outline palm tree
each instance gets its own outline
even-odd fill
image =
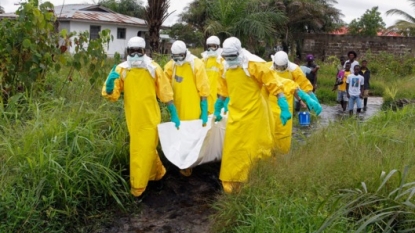
[[[5,11],[3,7],[1,5],[0,8],[0,14],[6,13],[5,12]]]
[[[146,9],[145,16],[145,20],[147,24],[149,31],[149,40],[150,48],[154,51],[159,51],[160,35],[160,29],[163,23],[173,12],[168,13],[168,9],[170,5],[170,0],[149,0]]]
[[[388,31],[397,31],[403,35],[408,36],[415,36],[415,17],[414,17],[410,14],[398,9],[391,9],[386,12],[386,15],[397,15],[403,17],[404,19],[397,20],[394,25],[388,28]],[[415,10],[415,0],[407,0],[412,4],[410,4]]]
[[[209,18],[207,22],[206,29],[206,33],[216,35],[223,40],[227,37],[234,36],[238,37],[247,48],[258,52],[260,42],[266,42],[274,39],[276,34],[276,28],[284,22],[285,22],[286,18],[282,12],[265,4],[261,4],[258,0],[218,0],[209,2],[208,5]]]
[[[208,14],[207,9],[209,1],[210,0],[194,0],[194,1],[190,3],[187,7],[185,7],[183,11],[179,16],[181,22],[186,22],[186,24],[189,24],[195,28],[201,31],[204,31],[205,29],[206,22],[208,18]]]
[[[274,7],[286,13],[288,19],[286,23],[280,28],[279,33],[284,51],[288,51],[288,47],[294,48],[293,42],[297,43],[297,48],[300,44],[301,34],[315,32],[327,32],[332,30],[342,23],[340,10],[339,10],[332,5],[338,2],[335,0],[317,0],[313,1],[305,0],[273,0],[269,6]]]

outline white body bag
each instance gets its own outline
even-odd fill
[[[202,127],[202,120],[182,121],[178,130],[173,122],[167,122],[158,125],[158,130],[161,147],[167,159],[179,168],[182,169],[191,168],[202,164],[221,160],[227,116],[223,115],[223,119],[215,124],[213,116],[209,116],[206,127]]]

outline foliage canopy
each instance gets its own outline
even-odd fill
[[[361,18],[356,19],[352,20],[350,24],[349,25],[349,30],[350,34],[354,35],[375,36],[376,36],[378,32],[379,32],[385,28],[385,24],[381,16],[381,14],[378,10],[377,6],[369,10],[369,9],[363,14]]]

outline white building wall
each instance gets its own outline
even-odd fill
[[[89,31],[91,25],[97,26],[101,26],[101,31],[105,29],[110,29],[114,40],[110,42],[108,48],[105,48],[109,57],[113,57],[116,51],[124,58],[124,52],[127,45],[128,40],[132,37],[137,36],[138,31],[147,31],[148,29],[144,27],[125,25],[120,25],[104,23],[91,21],[92,22],[82,22],[70,21],[70,31],[76,31],[77,33],[85,31]],[[126,28],[126,39],[117,39],[117,28]],[[74,47],[69,48],[71,53],[74,53]]]

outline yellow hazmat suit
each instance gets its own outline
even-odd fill
[[[201,106],[200,108],[201,97],[208,97],[210,93],[208,78],[202,61],[198,58],[194,57],[194,61],[193,64],[187,62],[180,66],[176,65],[172,59],[165,65],[164,70],[166,76],[170,81],[172,85],[174,94],[174,101],[180,120],[193,120],[200,119],[201,113]]]
[[[308,92],[313,90],[313,87],[302,71],[300,67],[293,63],[289,63],[287,70],[281,72],[273,71],[279,80],[283,83],[284,87],[284,93],[287,99],[291,113],[293,114],[294,104],[294,92],[299,86],[303,91]],[[274,118],[275,123],[273,133],[274,131],[275,148],[276,146],[277,151],[284,154],[290,152],[291,144],[293,121],[288,121],[285,126],[283,126],[279,116],[281,111],[280,107],[276,103],[276,97],[272,95],[269,95],[269,100]],[[267,65],[270,70],[273,65],[273,62],[268,62]]]
[[[253,163],[259,159],[270,156],[273,141],[270,123],[269,106],[266,98],[262,95],[261,91],[263,84],[271,95],[276,95],[282,92],[282,85],[275,77],[265,62],[249,62],[247,69],[250,75],[249,77],[242,67],[226,70],[223,78],[219,78],[219,84],[218,95],[225,97],[230,97],[229,107],[229,114],[225,136],[220,176],[225,192],[230,193],[239,186],[240,183],[246,181],[250,170]]]
[[[166,171],[159,158],[156,148],[158,144],[158,139],[157,126],[161,121],[161,116],[159,107],[156,96],[163,102],[168,102],[173,100],[173,92],[169,81],[165,76],[160,66],[156,62],[151,62],[152,66],[155,67],[154,78],[147,69],[141,68],[133,68],[129,69],[126,61],[117,66],[115,70],[121,77],[116,79],[114,85],[114,89],[111,94],[107,95],[105,84],[102,90],[102,95],[111,101],[116,101],[120,96],[121,92],[124,92],[124,103],[127,125],[130,136],[130,173],[131,193],[135,196],[140,196],[145,190],[149,180],[160,180],[164,175]]]
[[[217,99],[217,97],[218,83],[223,74],[223,58],[219,57],[220,58],[214,57],[206,57],[208,58],[204,59],[205,66],[209,81],[210,93],[208,97],[208,113],[213,115],[214,111],[214,106]]]

